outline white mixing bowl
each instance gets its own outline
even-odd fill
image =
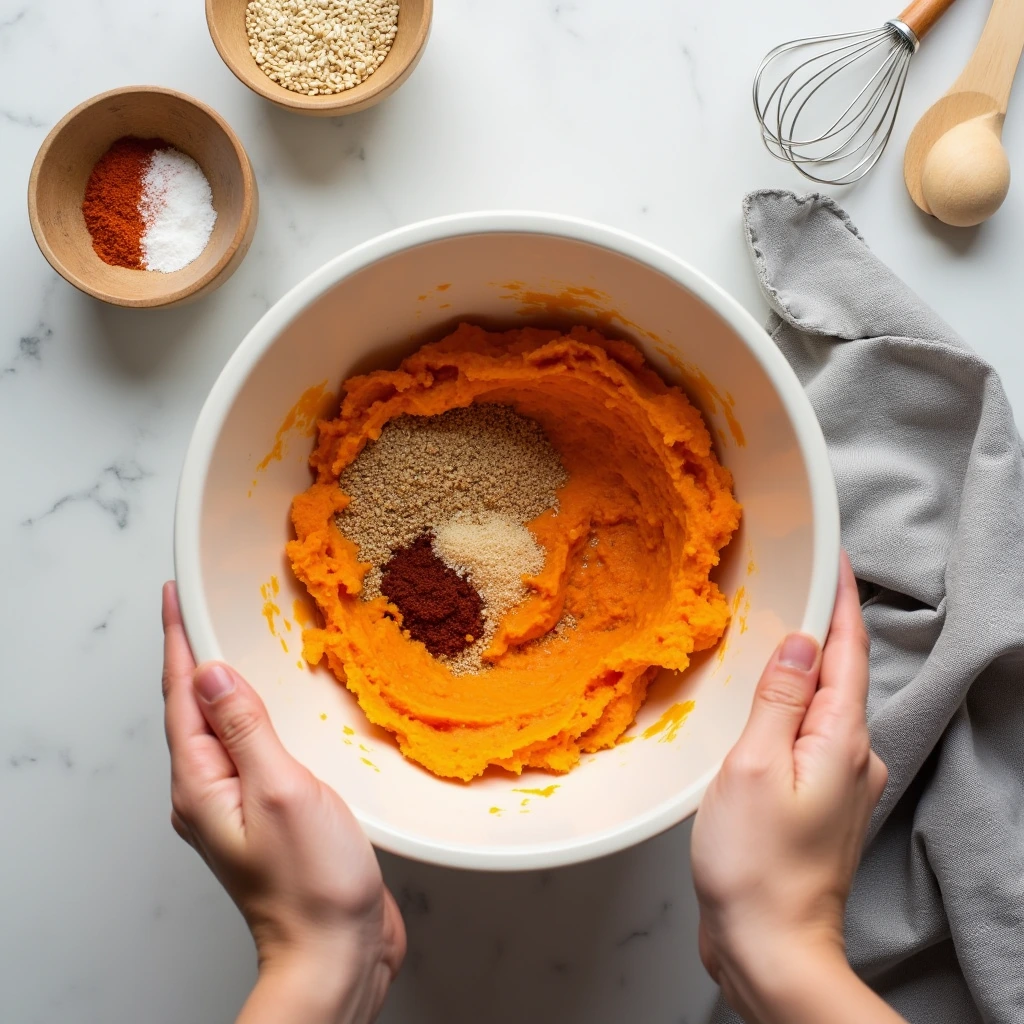
[[[346,799],[375,844],[394,853],[449,866],[499,870],[550,867],[609,854],[655,835],[693,814],[707,785],[745,722],[756,680],[783,633],[799,628],[823,639],[830,619],[837,576],[840,527],[834,485],[819,425],[796,378],[761,326],[727,294],[681,260],[633,237],[592,223],[542,214],[488,213],[440,218],[401,229],[370,241],[330,261],[283,297],[246,336],[217,380],[199,417],[184,465],[176,510],[175,561],[184,621],[197,660],[222,659],[234,664],[260,692],[286,747]],[[743,525],[724,555],[716,580],[734,602],[735,615],[719,650],[701,655],[682,678],[662,674],[624,744],[588,757],[568,775],[490,773],[468,785],[443,781],[403,758],[388,734],[368,724],[351,694],[326,670],[301,667],[301,629],[293,602],[304,595],[285,559],[291,498],[309,486],[316,400],[306,390],[321,383],[335,393],[344,377],[388,366],[457,319],[514,322],[579,312],[634,340],[665,379],[681,384],[702,409],[743,506]]]

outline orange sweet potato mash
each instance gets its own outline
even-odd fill
[[[319,607],[324,625],[304,631],[304,655],[313,665],[325,658],[372,722],[392,732],[404,754],[440,776],[469,781],[493,764],[517,773],[529,766],[565,773],[585,753],[611,746],[631,724],[659,667],[684,670],[692,653],[715,645],[730,618],[727,602],[709,575],[738,525],[741,511],[731,492],[731,474],[717,462],[704,420],[679,389],[667,386],[645,363],[639,349],[580,326],[565,333],[531,328],[496,333],[465,324],[439,342],[426,345],[391,371],[378,371],[346,380],[340,416],[320,424],[319,441],[311,459],[317,482],[292,502],[296,539],[287,546],[293,569]],[[421,644],[405,637],[386,598],[360,599],[361,582],[368,567],[334,521],[349,499],[338,487],[339,475],[389,420],[401,414],[432,415],[475,402],[505,403],[540,423],[562,458],[569,480],[558,493],[559,507],[527,524],[547,555],[542,572],[525,580],[530,595],[502,621],[486,656],[492,667],[482,674],[455,676]],[[567,611],[577,624],[557,639],[547,635]]]

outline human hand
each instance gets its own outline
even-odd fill
[[[238,906],[252,931],[259,957],[259,980],[238,1021],[351,1024],[373,1020],[405,955],[405,930],[397,905],[385,885],[371,845],[342,799],[288,754],[275,733],[259,695],[235,672],[221,663],[205,663],[197,669],[184,632],[174,583],[167,583],[163,591],[165,725],[172,766],[172,823],[177,833],[199,853]]]
[[[779,1014],[776,1009],[783,989],[790,988],[796,976],[847,971],[843,935],[844,909],[872,812],[886,784],[886,767],[870,749],[865,710],[868,682],[868,641],[860,611],[856,580],[844,553],[834,616],[823,653],[814,639],[797,633],[786,638],[773,656],[758,685],[747,726],[704,797],[694,824],[691,851],[693,875],[701,912],[699,936],[701,959],[731,1005],[751,1020],[798,1020],[797,1013]]]

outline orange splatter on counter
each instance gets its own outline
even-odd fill
[[[644,739],[649,739],[660,735],[660,742],[671,742],[675,739],[682,724],[695,707],[694,701],[689,700],[674,704],[667,709],[656,722],[641,733]]]
[[[339,418],[321,422],[319,440],[311,459],[317,482],[292,502],[296,539],[287,546],[292,568],[320,610],[320,623],[303,630],[304,655],[313,665],[323,660],[354,694],[369,720],[393,733],[403,753],[439,776],[470,781],[492,764],[517,773],[527,767],[568,772],[585,754],[612,747],[633,721],[659,668],[685,671],[691,654],[717,644],[729,621],[729,603],[709,576],[741,518],[728,471],[718,463],[703,419],[681,390],[668,386],[648,367],[637,347],[579,326],[565,333],[531,328],[495,333],[464,323],[443,340],[424,346],[393,371],[378,371],[346,380]],[[548,510],[527,525],[546,555],[543,570],[524,580],[529,596],[502,619],[485,656],[487,672],[457,676],[401,631],[401,613],[385,599],[363,600],[360,591],[368,566],[335,523],[350,499],[338,487],[339,476],[390,419],[404,414],[433,415],[475,402],[503,403],[540,423],[563,461],[569,480],[558,492],[558,511]],[[568,611],[576,624],[552,643],[544,639]]]

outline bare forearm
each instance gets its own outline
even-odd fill
[[[278,1024],[282,1021],[288,1021],[292,1024],[338,1024],[342,1019],[340,1009],[335,999],[319,993],[291,975],[272,973],[266,974],[262,973],[237,1019],[236,1024]]]
[[[906,1024],[905,1020],[859,979],[841,955],[830,952],[824,956],[797,958],[784,967],[736,973],[728,982],[726,994],[750,1024]]]
[[[368,1024],[374,1019],[388,981],[375,970],[368,970],[365,977],[357,973],[351,978],[337,971],[318,968],[304,961],[298,960],[285,965],[262,966],[258,979],[235,1024],[280,1024],[283,1020],[291,1024]]]

